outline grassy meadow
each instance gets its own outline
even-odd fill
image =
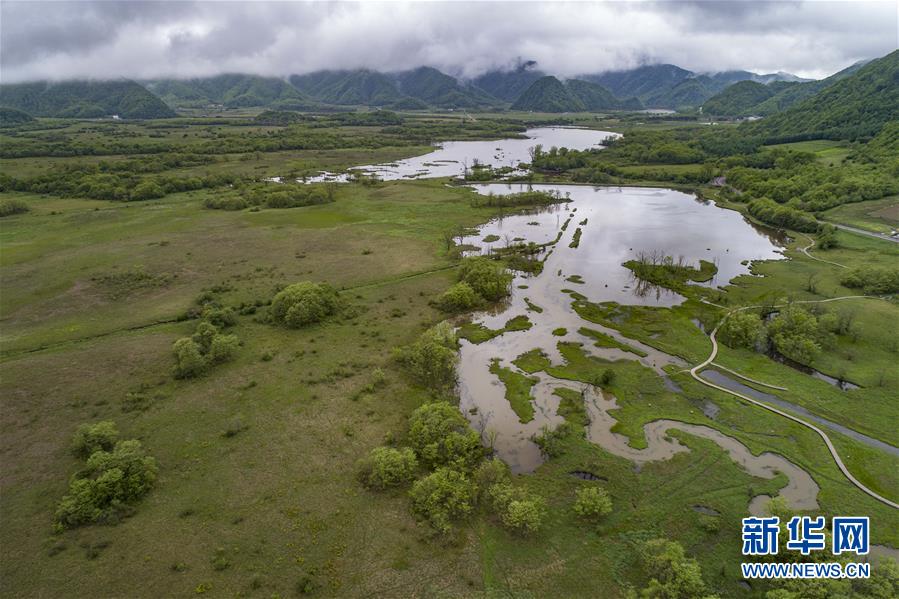
[[[408,414],[431,397],[392,357],[393,348],[410,344],[426,329],[448,317],[433,302],[455,282],[459,256],[447,239],[494,217],[497,210],[473,201],[475,193],[441,179],[337,185],[332,203],[284,209],[212,210],[203,202],[228,190],[211,187],[167,194],[155,200],[121,202],[20,191],[1,191],[0,200],[20,200],[30,210],[0,220],[0,461],[0,569],[5,597],[293,597],[302,595],[359,597],[574,596],[602,592],[620,598],[650,582],[639,560],[641,542],[658,536],[677,541],[699,562],[708,588],[723,597],[761,597],[769,586],[740,584],[740,524],[752,496],[777,493],[787,478],[761,479],[747,474],[713,442],[671,431],[690,451],[639,468],[585,440],[583,409],[570,408],[559,452],[531,475],[515,476],[514,484],[546,500],[546,524],[530,537],[510,532],[481,507],[448,538],[438,537],[410,513],[406,489],[372,492],[357,481],[357,462],[376,446],[406,439]],[[530,355],[528,370],[586,383],[611,369],[617,431],[644,447],[643,424],[662,418],[712,426],[746,444],[754,453],[778,452],[809,472],[817,484],[822,515],[870,515],[873,542],[899,548],[898,513],[862,493],[844,478],[814,432],[697,383],[685,372],[669,373],[683,392],[671,392],[656,373],[634,361],[605,362],[570,344],[563,348],[564,364]],[[895,298],[852,301],[856,335],[817,355],[810,366],[863,387],[844,392],[749,350],[723,347],[716,361],[747,376],[789,388],[783,398],[887,443],[899,445],[895,428],[899,305]],[[841,268],[811,259],[797,250],[808,243],[799,236],[785,250],[790,260],[759,263],[723,290],[704,289],[675,309],[632,309],[575,301],[582,316],[697,364],[712,347],[691,318],[712,327],[725,310],[699,301],[703,297],[725,307],[856,294],[840,284]],[[69,448],[77,425],[112,419],[125,439],[138,438],[160,466],[155,486],[120,523],[54,529],[54,511],[80,465]],[[133,155],[41,156],[40,147],[101,146],[126,139],[132,151],[163,142],[178,151],[225,137],[264,140],[285,129],[197,119],[191,125],[155,129],[135,124],[57,123],[0,137],[36,155],[0,158],[0,172],[27,178],[68,166],[125,160]],[[346,139],[381,139],[367,146],[215,153],[210,163],[167,169],[168,175],[188,177],[222,173],[260,178],[394,160],[427,152],[428,137],[353,125],[335,129]],[[194,379],[174,379],[172,343],[194,332],[201,297],[238,312],[232,331],[241,340],[235,358]],[[345,308],[335,317],[300,329],[277,327],[265,318],[269,301],[285,285],[306,280],[327,282],[338,291]],[[899,498],[899,460],[833,432],[832,438],[855,476],[881,494]],[[477,118],[478,124],[440,114],[421,117],[414,127],[486,139],[502,128],[558,118],[521,113]],[[899,246],[839,231],[839,246],[811,254],[848,266],[896,264]],[[589,471],[610,492],[614,508],[598,525],[587,525],[571,511],[576,490],[592,483],[571,475]],[[532,415],[529,378],[503,368],[509,397],[523,421]],[[623,166],[632,177],[699,172],[700,165]],[[883,206],[836,208],[849,225]],[[615,129],[609,118],[581,115],[576,124]],[[839,147],[804,147],[838,161]],[[705,401],[719,407],[715,420],[703,415]],[[511,336],[524,327],[506,325]]]

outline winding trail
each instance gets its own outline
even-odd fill
[[[822,259],[817,257],[810,254],[809,251],[815,244],[815,240],[809,236],[802,233],[798,233],[807,238],[810,242],[810,244],[800,249],[801,252],[811,259],[821,262],[837,266],[841,268],[848,268],[847,266],[842,264]]]
[[[717,355],[718,349],[716,334],[721,326],[732,313],[761,307],[763,306],[745,306],[733,309],[726,314],[713,330],[710,335],[712,350],[706,360],[690,369],[690,373],[693,378],[704,385],[734,396],[800,424],[814,431],[822,438],[837,466],[850,482],[862,491],[877,500],[895,509],[899,509],[898,504],[880,495],[868,488],[854,477],[845,465],[836,450],[832,442],[825,432],[816,426],[797,417],[758,400],[720,386],[702,378],[699,373],[702,369],[711,364]],[[799,304],[815,304],[854,299],[882,299],[876,296],[856,295],[818,300],[809,300],[793,302]],[[789,304],[780,304],[772,307],[784,307]]]

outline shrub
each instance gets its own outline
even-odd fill
[[[401,485],[413,479],[417,464],[417,460],[414,451],[409,448],[398,449],[387,447],[377,447],[371,451],[370,455],[360,463],[360,478],[365,485],[371,488],[380,489]]]
[[[494,485],[508,482],[510,479],[510,471],[507,465],[501,460],[494,458],[482,462],[473,472],[472,478],[475,485],[479,500],[486,498]]]
[[[232,359],[236,353],[239,346],[239,338],[235,335],[214,335],[209,350],[206,356],[209,364],[216,364],[228,361]]]
[[[489,301],[496,301],[509,294],[512,277],[501,265],[492,260],[482,257],[472,257],[463,259],[459,269],[459,277],[460,281],[467,283],[477,294]]]
[[[464,470],[470,470],[483,456],[483,448],[478,434],[469,427],[468,423],[456,407],[446,402],[436,402],[425,404],[416,409],[410,417],[409,440],[422,462],[429,467],[451,465]]]
[[[602,487],[596,486],[590,486],[581,488],[576,490],[576,499],[573,508],[575,513],[580,517],[586,520],[595,521],[608,514],[612,511],[612,501],[610,496]]]
[[[425,519],[438,531],[445,534],[452,530],[452,521],[468,515],[471,511],[473,506],[474,492],[473,486],[464,473],[448,468],[440,468],[431,474],[415,483],[410,491],[413,511]]]
[[[64,528],[99,521],[112,521],[124,511],[127,505],[145,495],[152,487],[156,479],[157,469],[155,460],[145,454],[140,442],[136,440],[119,441],[111,452],[101,450],[95,452],[88,458],[86,468],[73,478],[67,495],[61,500],[56,513],[57,522]]]
[[[563,422],[554,429],[550,429],[547,425],[543,427],[540,435],[536,435],[533,439],[534,441],[545,455],[551,458],[561,456],[564,452],[563,440],[572,430],[572,425],[568,422]]]
[[[204,320],[219,328],[226,328],[235,325],[237,322],[237,315],[233,309],[229,307],[223,308],[208,308],[204,310],[202,316]]]
[[[297,328],[320,321],[332,314],[337,310],[339,304],[338,293],[329,285],[323,283],[319,284],[306,281],[290,285],[275,295],[271,307],[271,313],[274,321],[292,328]]]
[[[503,482],[494,485],[488,492],[493,507],[504,526],[512,530],[524,534],[534,533],[541,528],[546,511],[544,502],[542,498],[530,495],[522,489],[514,486],[508,482]]]
[[[765,342],[767,335],[764,325],[758,315],[750,311],[733,312],[722,324],[718,335],[721,340],[729,346],[735,348],[743,347],[753,349],[758,345]]]
[[[5,217],[28,212],[30,209],[27,203],[21,200],[15,199],[6,199],[1,201],[0,202],[0,217]]]
[[[173,346],[176,362],[174,373],[176,378],[189,378],[197,376],[203,373],[207,367],[207,361],[201,350],[200,346],[191,338],[186,337],[177,340]]]
[[[468,311],[476,307],[483,301],[480,297],[468,283],[464,282],[458,282],[441,295],[437,302],[438,306],[443,310],[449,312],[461,312]]]
[[[424,332],[415,343],[409,346],[395,350],[395,356],[418,382],[437,390],[442,390],[453,386],[456,381],[456,363],[458,359],[457,351],[458,347],[455,333],[449,323],[443,322]]]
[[[114,422],[110,421],[103,421],[93,424],[83,424],[78,427],[72,441],[72,448],[74,453],[79,457],[86,458],[95,452],[100,450],[109,451],[114,447],[118,439],[119,434]]]

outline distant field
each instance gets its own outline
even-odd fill
[[[877,200],[842,205],[824,212],[821,216],[827,220],[874,232],[888,234],[899,228],[899,196],[894,196]]]
[[[808,141],[773,145],[767,147],[815,153],[819,161],[828,165],[841,164],[851,152],[842,142],[823,140]]]

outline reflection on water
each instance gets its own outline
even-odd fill
[[[392,180],[462,176],[466,167],[471,168],[475,162],[495,168],[510,167],[516,170],[520,163],[530,163],[530,149],[539,144],[548,149],[554,146],[580,150],[600,147],[603,140],[620,134],[604,131],[562,127],[531,128],[525,132],[527,139],[509,139],[482,141],[449,141],[441,143],[434,151],[427,154],[387,164],[359,166],[351,169],[369,176],[374,175],[383,180]],[[305,182],[347,182],[348,174],[323,172],[319,176],[307,178]]]
[[[539,347],[555,364],[563,361],[556,345],[559,341],[581,343],[586,353],[609,360],[636,359],[663,377],[663,365],[687,366],[682,360],[625,337],[617,331],[584,321],[571,308],[572,298],[562,290],[573,290],[595,301],[614,301],[624,304],[671,306],[683,301],[682,296],[664,289],[647,294],[635,288],[630,271],[621,264],[641,253],[658,252],[684,257],[685,262],[698,267],[701,258],[718,264],[717,278],[704,285],[722,285],[737,275],[749,274],[749,260],[784,258],[766,231],[755,229],[737,213],[695,200],[688,194],[664,189],[600,187],[564,185],[533,185],[534,190],[557,190],[570,200],[550,208],[494,219],[460,242],[481,248],[477,251],[487,253],[511,243],[518,238],[541,244],[559,240],[547,251],[543,271],[537,275],[516,275],[510,299],[497,312],[476,314],[474,321],[496,330],[515,315],[527,314],[534,325],[530,330],[504,334],[478,345],[462,341],[459,370],[461,409],[473,424],[491,442],[499,456],[516,472],[533,471],[542,461],[538,447],[529,439],[545,426],[554,427],[562,420],[556,413],[559,398],[551,393],[557,387],[582,389],[583,385],[555,379],[542,372],[533,391],[536,418],[522,425],[504,397],[504,385],[488,370],[491,358],[499,358],[503,366],[518,370],[510,361],[528,351]],[[595,347],[595,339],[579,334],[581,326],[597,330],[645,353],[645,358],[614,348]],[[490,184],[473,186],[481,194],[525,191],[527,186],[514,184]],[[569,246],[577,228],[582,229],[577,249]],[[556,328],[566,328],[565,336],[552,335]],[[566,279],[579,274],[582,285]],[[530,309],[534,304],[544,311]]]

